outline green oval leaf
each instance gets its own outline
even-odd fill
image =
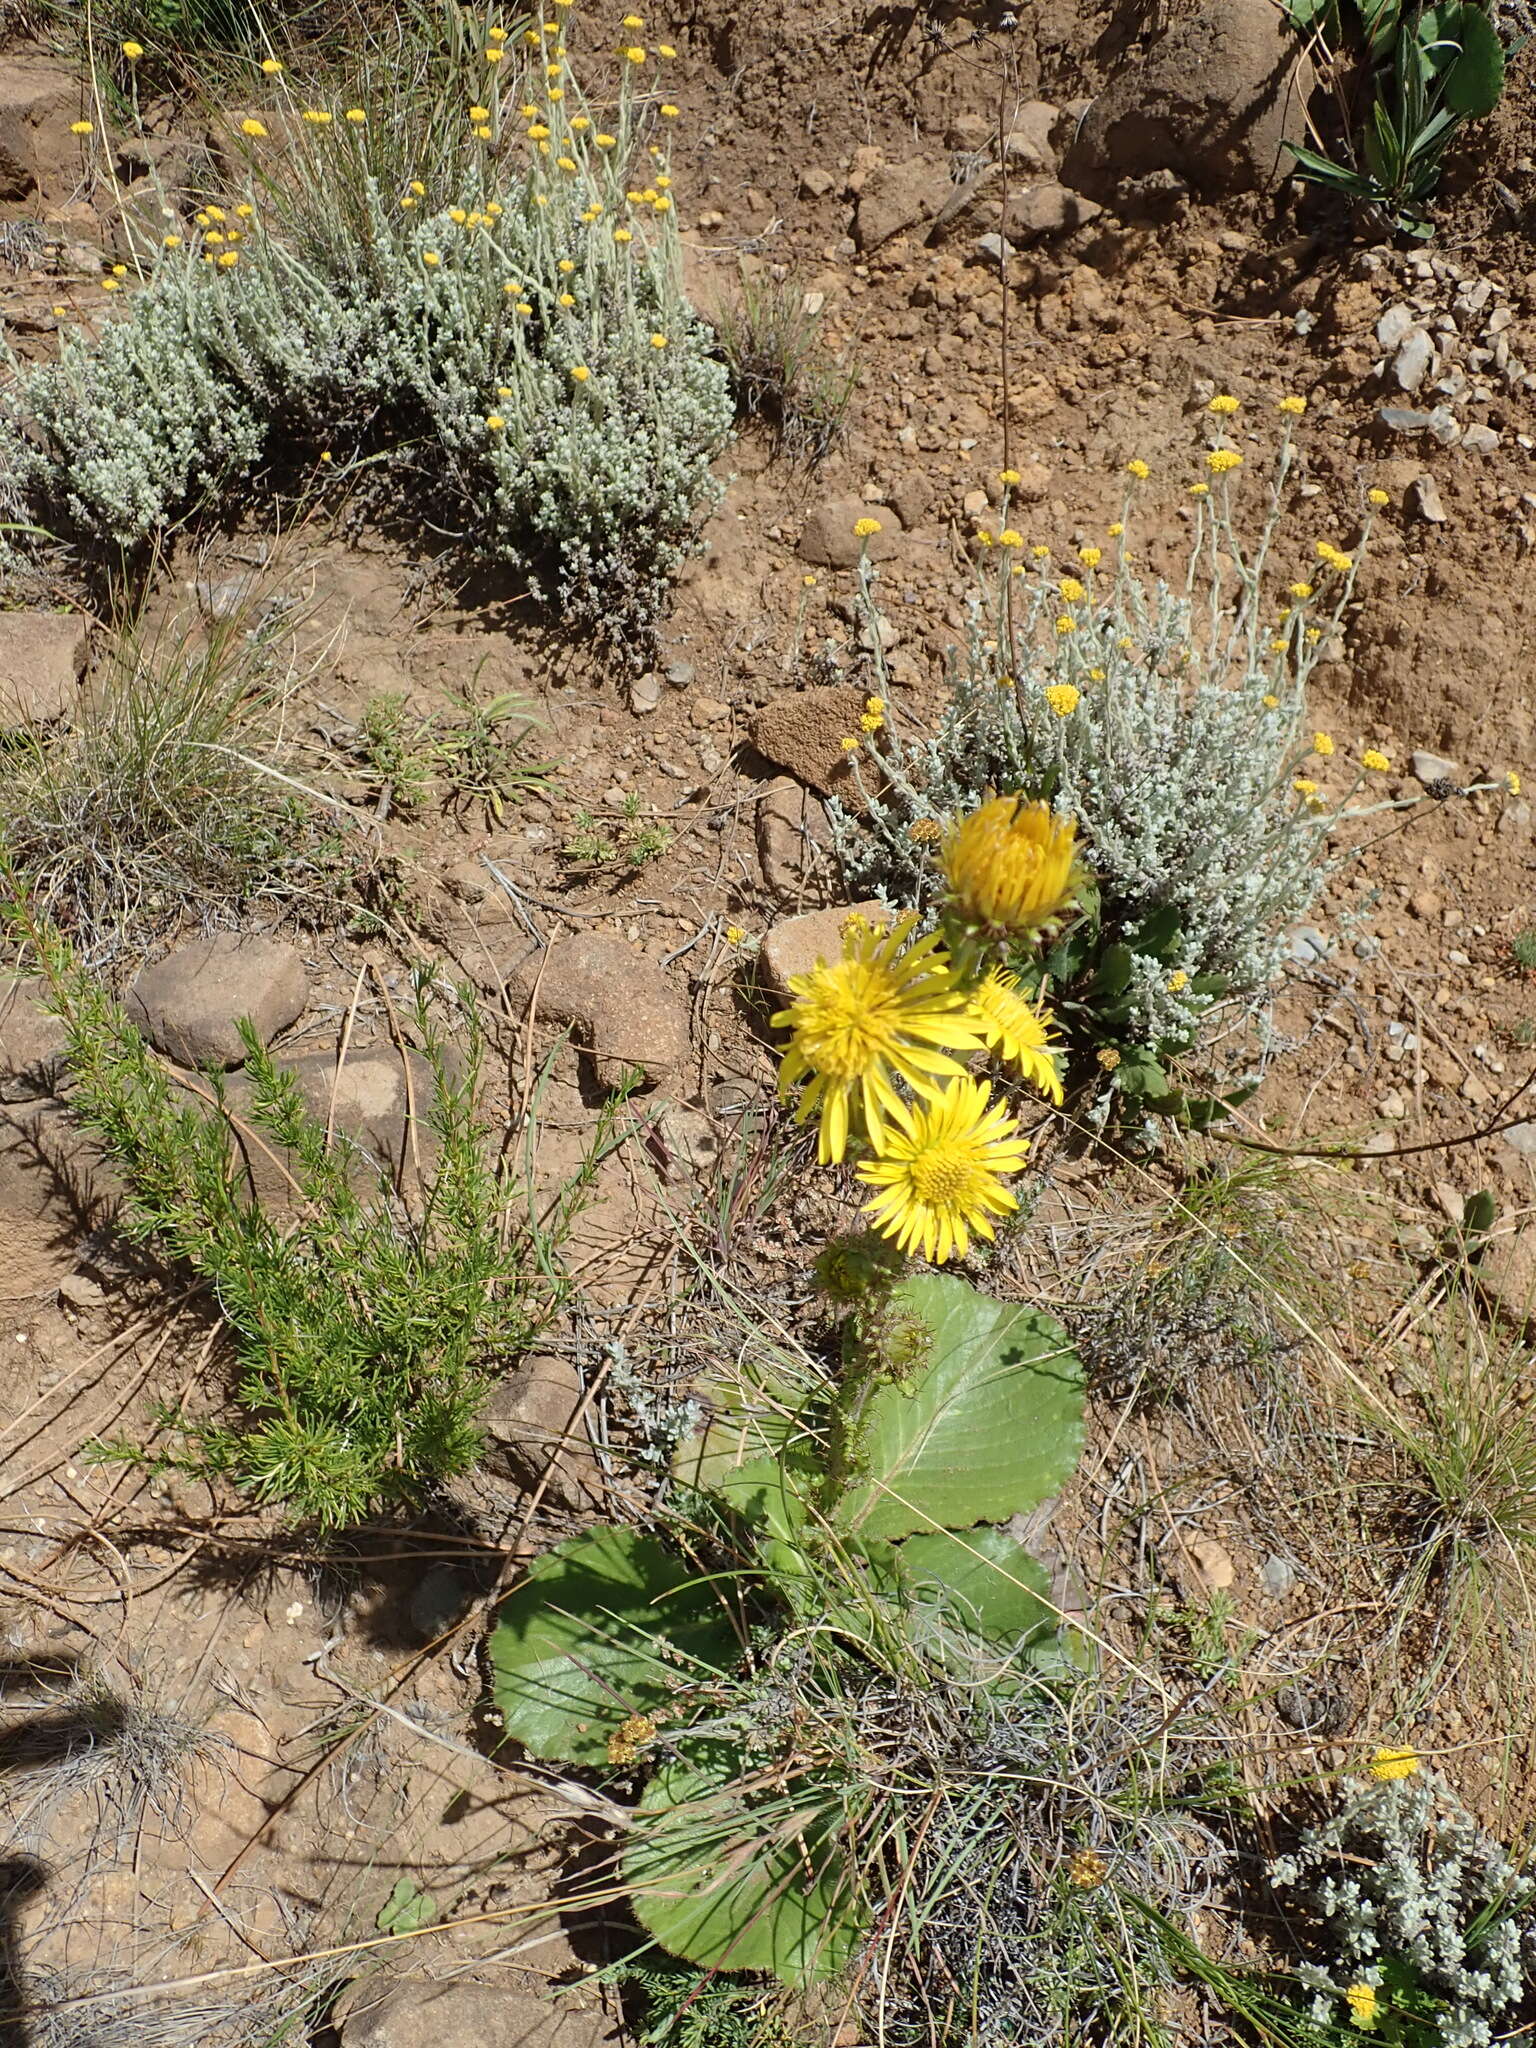
[[[955,1276],[925,1275],[908,1280],[892,1291],[893,1308],[918,1316],[933,1334],[930,1359],[906,1379],[876,1384],[848,1421],[851,1477],[832,1515],[836,1524],[867,1537],[969,1527],[979,1521],[1000,1521],[1038,1504],[1061,1485],[1075,1468],[1084,1441],[1082,1367],[1060,1324],[1037,1309],[1000,1305]]]
[[[1464,2],[1457,12],[1454,34],[1461,51],[1443,75],[1441,92],[1446,106],[1465,118],[1482,118],[1495,110],[1504,89],[1506,65],[1504,51],[1496,30],[1483,8]]]
[[[508,1734],[535,1757],[606,1763],[609,1737],[626,1718],[672,1707],[682,1686],[735,1664],[741,1648],[718,1586],[700,1582],[685,1563],[656,1540],[630,1529],[600,1528],[564,1542],[534,1564],[523,1583],[503,1602],[488,1640],[493,1697]]]
[[[730,1756],[718,1754],[709,1764],[679,1760],[660,1769],[647,1790],[621,1866],[639,1922],[669,1951],[706,1968],[768,1971],[797,1988],[834,1975],[850,1962],[867,1923],[854,1871],[845,1853],[847,1817],[841,1800],[803,1781],[780,1794],[750,1798],[734,1780]]]

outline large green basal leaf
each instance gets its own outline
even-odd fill
[[[507,1730],[532,1756],[586,1763],[607,1762],[609,1737],[627,1717],[667,1709],[686,1682],[735,1665],[741,1649],[718,1586],[700,1582],[687,1565],[655,1539],[629,1529],[600,1528],[569,1540],[537,1561],[522,1584],[503,1602],[488,1642],[493,1696]]]
[[[947,1616],[967,1630],[1000,1643],[1013,1643],[1053,1632],[1061,1618],[1049,1599],[1050,1579],[1041,1564],[1001,1528],[985,1527],[957,1533],[947,1531],[911,1536],[898,1552],[907,1583],[917,1598],[942,1605]]]
[[[803,1781],[791,1791],[752,1805],[731,1783],[731,1759],[724,1753],[713,1770],[680,1760],[661,1769],[648,1787],[621,1867],[638,1919],[668,1951],[705,1968],[766,1971],[799,1988],[833,1975],[849,1963],[867,1924],[853,1870],[845,1852],[846,1832],[842,1804]]]
[[[850,1423],[853,1475],[832,1516],[839,1525],[865,1536],[897,1537],[921,1530],[967,1528],[980,1521],[1000,1522],[1037,1504],[1060,1486],[1075,1468],[1083,1443],[1082,1367],[1058,1322],[1037,1310],[998,1304],[954,1276],[932,1275],[910,1279],[893,1291],[893,1309],[920,1317],[932,1333],[932,1354],[909,1378],[878,1384],[865,1395],[862,1410]]]
[[[1505,54],[1498,33],[1485,10],[1465,0],[1457,10],[1451,31],[1461,50],[1443,77],[1443,95],[1446,105],[1458,114],[1470,118],[1482,118],[1494,111],[1503,93],[1506,74]]]

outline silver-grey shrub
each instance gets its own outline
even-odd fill
[[[391,492],[430,525],[431,543],[511,565],[569,610],[619,632],[647,623],[717,489],[709,467],[732,422],[726,373],[682,295],[676,219],[657,118],[626,84],[617,107],[591,112],[568,72],[562,102],[549,101],[542,62],[488,67],[475,49],[445,111],[434,93],[373,91],[354,124],[345,107],[290,101],[263,116],[264,135],[231,143],[232,172],[216,200],[140,253],[141,286],[123,291],[121,316],[65,331],[57,363],[34,369],[12,362],[6,457],[44,521],[62,513],[88,536],[132,549],[267,458],[308,463]],[[483,93],[490,121],[472,124],[465,110]],[[519,116],[527,101],[541,105],[542,123]]]
[[[933,900],[938,882],[938,829],[994,792],[1022,792],[1076,818],[1099,889],[1105,940],[1126,938],[1154,911],[1172,911],[1183,938],[1176,954],[1132,959],[1129,1037],[1170,1051],[1193,1044],[1206,1013],[1226,996],[1258,996],[1277,972],[1284,929],[1312,906],[1329,868],[1327,837],[1361,773],[1332,774],[1333,793],[1312,795],[1295,787],[1312,736],[1304,731],[1306,678],[1335,630],[1352,577],[1332,571],[1310,605],[1267,590],[1265,568],[1277,519],[1276,496],[1262,544],[1246,559],[1234,539],[1221,483],[1202,507],[1183,589],[1149,579],[1118,554],[1101,572],[1072,559],[1062,565],[1084,595],[1064,599],[1062,569],[1045,563],[1026,571],[1020,548],[989,550],[964,645],[950,654],[947,706],[934,734],[873,743],[866,816],[838,819],[839,849],[853,889],[905,904]]]
[[[1444,2048],[1488,2048],[1495,2023],[1521,1998],[1536,1960],[1536,1882],[1519,1870],[1501,1845],[1477,1826],[1440,1773],[1421,1765],[1412,1777],[1354,1784],[1334,1818],[1303,1833],[1294,1852],[1269,1864],[1270,1879],[1281,1892],[1303,1897],[1311,1912],[1325,1960],[1303,1965],[1298,1975],[1314,1991],[1313,2014],[1320,2020],[1342,2018],[1345,1994],[1356,1985],[1379,1987],[1383,2008],[1390,2004],[1392,1965],[1406,1965],[1416,1985],[1444,2004],[1433,2029]]]

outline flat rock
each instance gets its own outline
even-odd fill
[[[921,155],[897,164],[878,166],[869,171],[858,199],[853,225],[853,237],[862,253],[875,249],[896,235],[932,217],[949,194],[950,182],[945,165]]]
[[[309,999],[308,979],[301,956],[290,945],[261,935],[222,934],[180,948],[138,974],[124,1003],[130,1018],[156,1048],[181,1065],[225,1070],[241,1063],[246,1053],[236,1024],[248,1018],[264,1046],[301,1015]]]
[[[791,1001],[790,980],[823,964],[830,964],[842,958],[844,927],[853,916],[883,928],[892,921],[892,910],[874,898],[849,905],[824,908],[780,920],[766,933],[759,956],[762,980],[769,993],[784,1003]]]
[[[777,695],[755,713],[749,724],[749,739],[760,754],[801,783],[828,796],[837,795],[847,802],[858,794],[848,751],[841,745],[845,737],[858,735],[867,693],[859,686],[834,685]]]
[[[1030,168],[1054,172],[1057,162],[1055,136],[1061,117],[1059,108],[1039,99],[1021,103],[1015,114],[1004,145],[1007,156]]]
[[[557,1354],[533,1354],[493,1390],[479,1419],[487,1440],[488,1460],[530,1493],[544,1484],[544,1498],[552,1505],[569,1509],[589,1508],[602,1502],[604,1488],[584,1422],[577,1419],[585,1393],[582,1378],[574,1362]]]
[[[1536,1229],[1527,1227],[1510,1233],[1500,1232],[1490,1237],[1471,1268],[1478,1285],[1503,1315],[1518,1328],[1536,1322]]]
[[[1500,1134],[1503,1142],[1520,1155],[1527,1158],[1536,1158],[1536,1122],[1528,1121],[1510,1126]]]
[[[765,884],[780,903],[804,903],[830,875],[831,832],[826,813],[819,799],[794,778],[786,776],[769,783],[757,806],[755,824],[756,846]]]
[[[1434,345],[1426,329],[1416,325],[1408,329],[1394,355],[1392,366],[1392,376],[1398,388],[1408,395],[1416,392],[1422,384],[1434,360]]]
[[[1465,780],[1459,763],[1423,750],[1415,750],[1410,756],[1409,764],[1411,773],[1425,788],[1445,781],[1460,788]]]
[[[1448,516],[1435,479],[1427,473],[1417,476],[1409,490],[1409,505],[1416,517],[1427,523],[1441,524],[1446,523]]]
[[[1064,183],[1107,200],[1119,180],[1172,170],[1206,199],[1274,186],[1290,174],[1294,165],[1283,143],[1305,139],[1305,111],[1312,86],[1311,71],[1294,30],[1274,0],[1212,0],[1170,27],[1148,50],[1128,50],[1089,110],[1061,167]]]
[[[411,1051],[408,1067],[393,1043],[350,1048],[340,1068],[332,1051],[274,1060],[278,1071],[292,1076],[304,1105],[318,1121],[355,1147],[352,1182],[362,1196],[370,1196],[381,1172],[408,1202],[416,1199],[438,1156],[439,1141],[427,1117],[433,1100],[433,1075],[428,1061]],[[297,1174],[297,1162],[248,1125],[252,1089],[246,1074],[233,1073],[226,1084],[227,1105],[237,1120],[235,1134],[250,1186],[267,1212],[281,1217],[292,1213],[298,1198],[288,1176]]]
[[[0,200],[23,200],[43,185],[78,178],[79,141],[69,133],[70,123],[79,116],[81,86],[76,68],[40,57],[9,54],[0,70]],[[65,169],[72,165],[74,176]]]
[[[1045,180],[1010,194],[1002,219],[1003,234],[1012,242],[1019,243],[1071,232],[1091,222],[1104,211],[1096,201],[1057,182]]]
[[[35,612],[0,612],[0,727],[24,727],[55,723],[72,715],[77,706],[88,650],[88,627],[78,615]]]
[[[801,559],[818,566],[848,570],[854,567],[864,551],[872,562],[886,560],[896,553],[901,521],[894,509],[880,504],[871,504],[858,497],[846,497],[821,504],[807,515],[797,549]],[[879,522],[880,531],[861,539],[853,530],[858,522],[869,517]]]
[[[17,1103],[56,1095],[64,1077],[63,1053],[68,1037],[64,1022],[43,1005],[41,984],[27,976],[0,977],[0,1103]]]
[[[584,932],[558,942],[546,952],[535,947],[504,971],[507,990],[521,1006],[535,999],[538,1018],[575,1028],[588,1048],[599,1084],[612,1090],[638,1068],[647,1088],[670,1082],[684,1073],[690,1050],[688,1010],[685,1000],[660,967],[630,943],[613,933]]]
[[[562,1994],[547,2000],[505,1982],[489,1984],[458,1978],[442,1982],[414,1976],[359,1987],[346,1994],[346,2011],[339,2028],[340,2048],[603,2048],[619,2038],[616,2024],[578,1993]]]

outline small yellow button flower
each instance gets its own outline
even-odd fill
[[[1049,559],[1050,548],[1042,544],[1037,544],[1030,549],[1032,559],[1042,562]]]
[[[1109,538],[1118,538],[1122,536],[1125,530],[1123,522],[1115,521],[1108,525],[1105,532]]]
[[[1202,497],[1209,494],[1209,485],[1204,481],[1199,481],[1188,486],[1188,494],[1197,497]]]
[[[557,303],[562,307],[567,309],[576,305],[576,299],[571,293],[566,292],[559,295]]]
[[[621,54],[631,64],[638,65],[646,61],[647,51],[643,45],[629,45],[624,47]]]
[[[1074,712],[1080,700],[1080,691],[1071,683],[1058,683],[1046,687],[1044,691],[1045,700],[1051,710],[1057,717],[1066,718]]]
[[[331,125],[333,118],[332,113],[318,109],[306,109],[302,111],[301,118],[307,123],[318,126]]]
[[[475,103],[469,109],[469,119],[475,123],[481,123],[490,120],[490,108]]]
[[[1211,413],[1221,416],[1233,416],[1240,408],[1240,402],[1234,395],[1222,393],[1215,396],[1209,401],[1208,409]]]
[[[1278,708],[1279,701],[1278,696],[1272,693],[1266,693],[1261,700],[1264,708],[1271,710]]]
[[[70,124],[70,133],[78,137],[90,137],[94,132],[93,124],[89,121],[81,119]]]
[[[464,225],[469,217],[463,208],[454,207],[449,209],[449,218],[455,225]]]
[[[231,250],[226,250],[218,256],[217,261],[219,267],[226,269],[231,269],[237,265],[240,259],[238,252]]]
[[[1368,1768],[1371,1777],[1380,1782],[1390,1782],[1414,1775],[1419,1770],[1420,1760],[1416,1751],[1410,1746],[1394,1748],[1378,1748],[1374,1753]]]
[[[661,194],[652,202],[655,212],[664,213],[671,209],[672,203],[669,195]]]
[[[660,43],[657,47],[657,55],[663,59],[669,61],[676,58],[677,52],[675,47],[666,43]]]
[[[1070,616],[1064,614],[1056,618],[1055,629],[1058,635],[1064,636],[1073,633],[1077,630],[1077,622]]]
[[[1521,792],[1521,780],[1519,774],[1515,771],[1508,771],[1504,778],[1504,785],[1507,793],[1512,796],[1518,796]]]
[[[865,516],[856,520],[852,529],[854,536],[860,539],[866,539],[883,531],[882,522],[871,516]]]
[[[1146,462],[1139,458],[1134,458],[1126,463],[1126,470],[1131,476],[1139,481],[1146,481],[1150,476],[1150,469]]]
[[[271,55],[262,60],[260,68],[264,74],[270,77],[274,77],[282,74],[285,68],[281,61]]]
[[[577,365],[572,367],[571,374],[572,378],[579,383],[583,383],[589,379],[591,374],[589,367],[582,365]]]
[[[678,117],[680,109],[674,104],[670,103],[662,103],[659,107],[658,112],[663,118],[674,119]]]
[[[349,123],[355,126],[365,125],[368,117],[364,109],[355,107],[346,110],[344,118]]]
[[[1378,749],[1368,748],[1361,755],[1361,766],[1367,770],[1377,772],[1385,772],[1390,769],[1390,758]]]
[[[250,203],[242,203],[234,209],[237,218],[247,220],[253,218],[255,210]]]
[[[1102,550],[1095,546],[1086,546],[1078,549],[1078,557],[1088,568],[1093,569],[1098,567],[1102,560]]]
[[[1002,530],[998,537],[999,543],[1003,547],[1013,549],[1021,547],[1023,543],[1022,535],[1014,528],[1009,527]]]
[[[1061,597],[1068,603],[1081,602],[1086,596],[1085,586],[1074,576],[1066,576],[1061,579],[1058,585]]]
[[[143,46],[135,41],[129,40],[123,42],[121,46],[123,56],[131,63],[136,62],[145,54]]]
[[[493,433],[503,431],[505,424],[505,420],[501,415],[493,413],[486,416],[484,423],[487,430]]]
[[[1367,501],[1372,507],[1381,508],[1389,504],[1390,500],[1388,492],[1378,487],[1374,487],[1367,492]]]
[[[219,206],[210,204],[205,209],[210,219],[215,222],[221,224],[227,219],[226,212]]]
[[[493,43],[501,43],[507,40],[508,32],[504,27],[494,26],[487,29],[487,40]]]
[[[632,231],[625,227],[619,226],[614,229],[613,238],[616,244],[629,244],[633,239]]]
[[[485,49],[484,54],[485,59],[488,63],[497,64],[503,60],[505,53],[504,49],[498,45],[490,45]]]
[[[162,246],[168,250],[178,248],[183,245],[183,239],[180,235],[172,233],[164,236]]]
[[[610,134],[599,132],[594,135],[594,141],[597,147],[604,150],[612,150],[616,145],[616,138]]]
[[[206,243],[211,246],[222,245],[225,239],[224,234],[218,230],[210,230],[205,237]]]
[[[1305,798],[1310,798],[1316,794],[1318,786],[1315,781],[1304,777],[1293,778],[1292,788],[1297,794]]]
[[[412,180],[409,187],[410,192],[418,198],[426,195],[426,186],[421,180]]]
[[[650,344],[654,350],[664,350],[669,344],[669,339],[664,333],[656,332],[650,336]]]
[[[117,279],[109,275],[102,278],[101,282],[102,290],[110,292],[115,291],[121,288]]]
[[[621,26],[629,30],[641,30],[644,26],[644,19],[637,14],[631,12],[623,18]]]
[[[808,572],[802,578],[802,583],[804,587],[809,588],[816,586],[818,579],[814,573]]]
[[[849,753],[857,751],[861,743],[857,736],[844,736],[840,743],[843,751]]]
[[[1297,581],[1288,586],[1289,594],[1300,602],[1310,598],[1314,595],[1314,586],[1304,581]]]
[[[422,257],[422,262],[427,269],[434,269],[440,267],[441,259],[439,254],[434,251],[424,251]]]
[[[1181,993],[1188,984],[1188,974],[1184,969],[1176,970],[1166,983],[1167,992],[1174,994]]]
[[[1351,2024],[1367,2031],[1374,2027],[1379,2016],[1379,2000],[1376,1986],[1362,1980],[1347,1987],[1343,1995],[1349,2007]]]
[[[1206,467],[1215,475],[1225,475],[1242,465],[1244,458],[1236,450],[1216,449],[1206,455]]]
[[[1313,737],[1313,751],[1322,758],[1330,758],[1335,752],[1335,743],[1331,735],[1323,731],[1315,731]]]

